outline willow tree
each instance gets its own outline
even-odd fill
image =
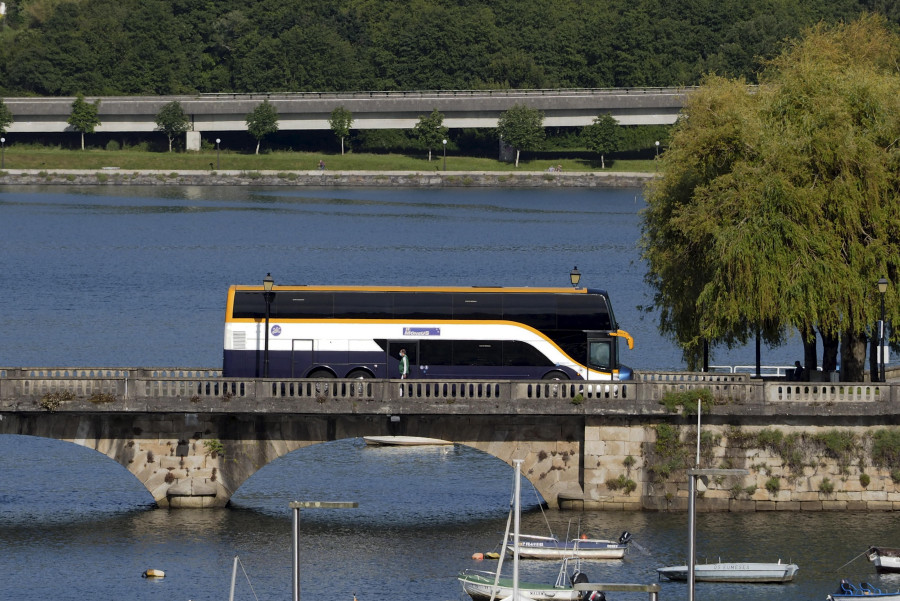
[[[664,175],[647,189],[648,208],[644,215],[642,246],[661,319],[659,328],[679,343],[690,366],[696,365],[704,340],[714,344],[744,343],[754,334],[776,343],[796,329],[804,339],[807,368],[815,367],[815,330],[822,336],[826,352],[823,368],[830,369],[835,341],[841,339],[842,379],[862,380],[866,341],[880,312],[875,282],[882,276],[897,284],[900,261],[900,205],[895,200],[900,189],[900,77],[894,68],[900,58],[900,38],[889,31],[880,17],[866,16],[848,25],[814,27],[767,66],[758,89],[748,89],[744,82],[711,77],[689,99],[662,163]],[[897,289],[890,287],[886,306],[894,308]]]

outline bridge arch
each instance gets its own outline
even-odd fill
[[[511,465],[514,459],[523,459],[523,473],[550,507],[559,507],[559,498],[581,496],[581,446],[577,425],[551,424],[538,417],[518,421],[513,427],[505,416],[445,420],[433,417],[405,418],[399,423],[388,416],[197,413],[132,413],[122,414],[25,413],[4,415],[0,423],[0,434],[22,434],[67,441],[98,451],[122,465],[142,483],[159,507],[224,507],[242,484],[262,467],[291,452],[321,442],[372,435],[401,434],[439,438],[480,450]]]

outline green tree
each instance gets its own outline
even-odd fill
[[[0,101],[0,134],[5,134],[8,128],[14,121],[12,113],[9,109],[5,104],[1,98]]]
[[[343,106],[338,106],[332,112],[329,121],[330,126],[335,135],[340,138],[341,144],[341,154],[344,155],[344,139],[349,136],[353,120],[352,113]]]
[[[81,134],[81,149],[85,150],[84,137],[84,133],[93,133],[96,126],[102,124],[98,116],[100,102],[99,98],[92,103],[86,102],[82,94],[78,94],[72,105],[72,112],[67,122],[73,129]]]
[[[435,108],[429,116],[421,116],[414,128],[414,135],[420,146],[428,151],[428,160],[431,161],[432,157],[432,150],[441,146],[443,140],[446,139],[449,129],[443,126],[444,115]]]
[[[897,322],[900,273],[900,207],[895,198],[900,185],[900,147],[900,77],[894,67],[900,59],[900,37],[889,31],[882,17],[869,16],[832,28],[817,25],[770,63],[754,92],[743,81],[711,77],[689,98],[661,166],[664,175],[647,188],[648,209],[643,215],[642,246],[662,332],[671,335],[683,349],[689,365],[696,365],[704,340],[712,344],[744,343],[756,335],[775,344],[795,329],[804,338],[806,369],[814,370],[816,331],[823,339],[823,369],[832,370],[839,338],[843,380],[862,381],[866,341],[880,313],[876,283],[883,276],[893,282],[885,296],[888,318]]]
[[[173,140],[177,137],[184,134],[192,129],[190,118],[183,109],[179,101],[173,101],[163,106],[157,114],[156,117],[157,130],[165,133],[168,139],[170,153],[172,150]]]
[[[278,116],[276,108],[266,99],[249,113],[246,119],[248,131],[257,141],[256,153],[258,155],[262,138],[267,135],[278,131]]]
[[[543,127],[544,114],[536,109],[523,105],[516,104],[502,114],[498,120],[497,130],[502,141],[516,149],[515,167],[519,166],[520,151],[532,151],[540,149],[545,138],[545,131]]]
[[[594,119],[592,124],[587,126],[583,129],[582,136],[585,143],[588,149],[599,154],[601,158],[601,169],[605,169],[605,164],[604,155],[619,150],[621,138],[621,134],[618,123],[610,114],[604,114]]]

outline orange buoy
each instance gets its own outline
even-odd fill
[[[580,538],[583,540],[587,540],[588,536],[586,534],[582,534]]]
[[[165,572],[161,570],[155,569],[147,569],[142,575],[142,577],[147,578],[161,578],[165,577]]]
[[[479,552],[480,553],[475,553],[472,555],[472,559],[477,560],[483,560],[484,558],[484,554]]]

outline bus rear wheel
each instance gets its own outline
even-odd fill
[[[354,379],[371,379],[375,377],[369,372],[363,369],[352,370],[348,375],[347,378]]]
[[[569,380],[568,376],[564,373],[559,371],[552,371],[544,375],[542,379],[545,380],[553,380],[557,381],[564,380]]]

